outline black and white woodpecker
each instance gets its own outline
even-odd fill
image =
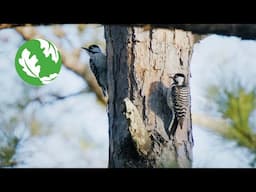
[[[106,55],[103,53],[98,45],[91,45],[87,48],[83,47],[82,48],[86,50],[90,57],[89,64],[90,64],[90,68],[96,78],[98,84],[101,88],[104,96],[108,95],[107,94],[107,70]]]
[[[168,129],[168,133],[169,137],[174,136],[176,132],[178,125],[182,129],[185,117],[186,117],[186,113],[189,111],[190,101],[189,87],[188,86],[185,75],[181,73],[177,73],[173,76],[169,77],[173,79],[173,83],[171,86],[167,91],[167,95],[166,97],[168,106],[172,111],[172,119]]]

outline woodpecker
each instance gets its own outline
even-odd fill
[[[169,137],[174,136],[176,132],[178,126],[178,124],[182,130],[182,128],[185,117],[190,105],[190,99],[189,88],[187,84],[185,75],[181,73],[177,73],[173,76],[175,77],[169,76],[173,79],[173,83],[171,86],[167,91],[167,98],[166,96],[168,106],[172,111],[172,118],[168,130]]]
[[[97,45],[91,45],[87,48],[83,47],[82,48],[86,50],[90,57],[89,64],[90,64],[90,68],[94,75],[96,79],[98,84],[101,88],[104,96],[106,96],[107,92],[107,70],[106,55],[102,53],[102,52],[99,46]]]

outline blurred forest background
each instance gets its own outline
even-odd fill
[[[108,155],[108,121],[106,109],[106,103],[88,66],[89,58],[87,54],[81,47],[96,43],[105,51],[104,29],[102,25],[84,24],[64,24],[66,25],[30,26],[0,29],[0,125],[0,167],[107,167]],[[193,168],[208,168],[229,167],[236,168],[256,166],[256,122],[256,86],[256,68],[254,59],[256,52],[256,42],[232,37],[209,35],[195,44],[191,65],[192,76],[191,83],[193,135],[194,135]],[[40,87],[34,87],[24,83],[16,73],[14,62],[16,51],[27,39],[42,38],[54,42],[62,54],[63,65],[59,77],[48,85]]]

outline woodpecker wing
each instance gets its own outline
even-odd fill
[[[98,76],[97,78],[98,74],[97,67],[96,66],[92,59],[90,57],[90,62],[89,60],[90,64],[90,68],[93,73],[95,76],[98,82]]]
[[[173,90],[172,92],[174,100],[175,117],[176,115],[178,122],[182,130],[183,123],[185,118],[189,103],[189,98],[188,87],[186,86],[174,86],[172,90]]]
[[[99,66],[96,65],[96,63],[94,63],[94,60],[90,58],[90,66],[91,70],[94,74],[98,84],[102,89],[102,92],[105,98],[107,91],[107,89],[105,85],[107,83],[107,79],[105,78],[106,74],[105,74],[106,72],[104,71],[105,69],[102,70],[102,68],[100,71]],[[100,62],[98,61],[96,60],[96,62]],[[97,59],[97,58],[98,57],[94,58]],[[101,65],[103,65],[102,63]]]

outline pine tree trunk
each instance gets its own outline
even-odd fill
[[[190,71],[189,66],[192,53],[193,41],[192,33],[179,30],[163,29],[153,29],[145,30],[139,27],[115,26],[105,26],[106,47],[108,71],[108,89],[109,99],[108,104],[109,126],[109,168],[137,167],[175,167],[188,168],[192,166],[192,152],[193,142],[190,106],[182,129],[178,128],[174,139],[169,138],[166,131],[169,125],[172,115],[171,111],[168,107],[166,101],[166,91],[170,86],[172,82],[169,76],[178,73],[184,73],[189,81],[190,75]]]

